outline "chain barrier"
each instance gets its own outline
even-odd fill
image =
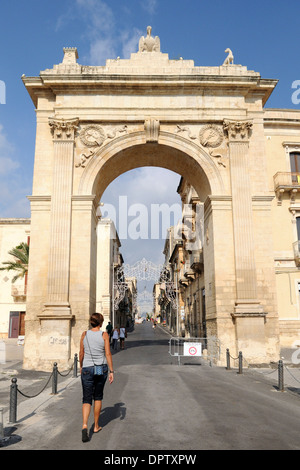
[[[243,360],[244,362],[245,358],[243,358],[242,352],[239,352],[239,353],[238,357],[235,357],[231,356],[229,349],[226,349],[226,369],[230,371],[231,367],[230,359],[235,360],[233,361],[239,360],[239,373],[242,374],[243,372]]]
[[[300,380],[299,380],[291,373],[290,368],[289,370],[285,364],[284,367],[287,371],[292,377],[296,382],[300,383]]]
[[[37,393],[34,395],[28,395],[21,391],[18,387],[16,378],[12,378],[11,382],[10,393],[10,398],[9,421],[11,423],[17,423],[17,394],[20,393],[23,397],[28,398],[34,398],[38,396],[45,390],[49,383],[52,377],[52,394],[55,395],[57,394],[58,374],[62,377],[67,377],[73,369],[73,377],[76,378],[77,376],[78,355],[75,353],[73,363],[68,372],[65,374],[60,373],[57,366],[57,363],[54,363],[52,372],[43,388]]]
[[[41,394],[46,388],[48,385],[50,381],[50,380],[53,376],[53,372],[52,372],[47,382],[41,391],[34,395],[27,395],[20,390],[19,390],[18,386],[17,389],[18,393],[26,398],[34,398]]]
[[[72,365],[69,371],[65,374],[63,374],[58,371],[58,374],[62,377],[67,377],[73,369],[74,365]]]
[[[277,364],[277,368],[267,372],[258,372],[262,376],[269,376],[277,372],[278,380],[278,387],[277,387],[279,391],[285,391],[284,382],[284,370],[286,370],[294,380],[298,383],[300,383],[300,380],[296,378],[294,374],[290,370],[283,362],[282,360],[279,360]],[[228,348],[226,351],[226,370],[231,370],[230,359],[235,360],[239,359],[239,373],[242,373],[242,363],[244,360],[247,365],[248,369],[247,373],[251,373],[251,368],[247,360],[243,356],[241,352],[239,352],[239,356],[235,358],[230,353]]]

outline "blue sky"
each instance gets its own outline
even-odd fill
[[[292,82],[300,79],[299,25],[300,9],[300,0],[253,0],[249,2],[241,0],[213,0],[209,1],[195,0],[106,0],[0,0],[0,80],[6,84],[6,104],[0,104],[0,217],[30,217],[30,208],[26,196],[31,194],[35,138],[35,116],[34,107],[21,80],[21,75],[36,76],[41,71],[62,61],[64,46],[78,48],[80,65],[103,65],[106,58],[128,58],[131,52],[137,52],[139,36],[146,34],[146,27],[151,24],[154,34],[160,36],[162,52],[168,53],[170,58],[194,59],[196,65],[220,66],[226,57],[225,50],[229,46],[233,51],[236,62],[260,73],[263,78],[279,79],[279,82],[266,107],[300,109],[300,105],[292,104]],[[127,190],[133,199],[146,204],[153,202],[178,202],[177,188],[179,176],[164,170],[145,168],[123,175],[112,183],[104,195],[106,202],[110,202],[119,194],[125,194]],[[163,239],[153,242],[153,249],[141,244],[141,252],[136,252],[136,245],[123,243],[123,250],[126,261],[132,263],[137,261],[141,255],[158,250],[155,259],[161,258]],[[157,189],[161,180],[161,191],[151,191],[154,185]]]

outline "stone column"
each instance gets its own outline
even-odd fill
[[[69,357],[71,317],[72,319],[69,297],[70,252],[71,240],[71,222],[72,200],[74,147],[75,133],[79,120],[75,119],[66,120],[53,118],[48,121],[52,132],[54,149],[53,158],[53,180],[51,200],[51,212],[50,245],[48,271],[47,300],[44,310],[39,316],[41,323],[41,338],[44,353],[49,359],[66,361]],[[52,357],[52,349],[55,349],[56,357]],[[55,348],[51,348],[51,344],[55,345]]]
[[[235,259],[236,287],[236,296],[234,312],[232,314],[235,320],[237,344],[239,349],[245,353],[245,357],[251,359],[256,358],[259,362],[265,355],[265,338],[264,325],[265,313],[257,297],[257,274],[256,270],[253,225],[251,182],[249,174],[248,161],[249,140],[252,127],[252,121],[230,121],[224,120],[224,130],[228,137],[230,164],[233,224]]]

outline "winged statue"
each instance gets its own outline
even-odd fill
[[[151,36],[152,27],[148,25],[147,30],[147,35],[146,37],[142,36],[140,39],[139,44],[139,52],[160,52],[160,40],[158,36],[155,37]]]

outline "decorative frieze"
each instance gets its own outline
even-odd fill
[[[209,147],[214,148],[218,147],[222,144],[223,140],[223,134],[221,129],[217,126],[213,124],[209,124],[207,125],[202,127],[199,133],[199,138],[200,142],[203,147]]]
[[[192,133],[191,129],[188,127],[183,127],[179,125],[177,125],[176,133],[178,134],[181,133],[187,133],[188,138],[192,139],[193,140],[197,139],[197,137],[196,135]]]
[[[88,160],[97,155],[98,152],[104,143],[108,139],[114,139],[118,133],[127,133],[128,129],[127,125],[121,126],[108,131],[104,129],[99,125],[95,124],[91,124],[84,127],[81,131],[79,135],[80,141],[89,149],[84,149],[75,164],[75,167],[80,167],[84,168]]]
[[[102,127],[98,125],[88,125],[80,132],[79,137],[82,143],[88,147],[93,147],[98,146],[98,147],[102,145],[105,139],[105,133]]]
[[[213,149],[221,146],[224,139],[224,135],[222,129],[217,125],[212,123],[202,126],[197,136],[190,128],[186,126],[183,127],[178,124],[175,132],[178,134],[184,133],[190,139],[195,141],[198,139],[201,146],[204,147],[212,159],[217,159],[217,164],[226,168],[226,165],[223,160],[223,156],[220,152],[215,155]]]

